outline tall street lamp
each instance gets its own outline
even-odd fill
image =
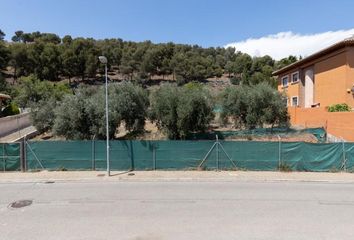
[[[109,150],[109,131],[108,112],[108,86],[107,67],[107,58],[104,56],[99,56],[99,61],[103,64],[105,65],[105,101],[106,119],[106,152],[107,170],[107,175],[110,176],[110,169]]]

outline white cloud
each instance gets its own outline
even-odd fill
[[[290,55],[301,56],[305,57],[312,54],[337,42],[354,35],[354,28],[348,30],[330,31],[321,33],[305,35],[297,34],[290,31],[288,32],[281,32],[274,35],[270,35],[263,37],[255,39],[256,38],[251,38],[244,41],[236,42],[228,44],[224,47],[235,47],[237,51],[247,53],[253,56],[260,56],[269,55],[277,60],[286,57]]]

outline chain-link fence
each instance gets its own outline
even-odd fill
[[[328,143],[280,142],[233,141],[135,141],[110,141],[110,164],[112,170],[162,170],[207,169],[233,169],[273,171],[277,170],[310,171],[352,171],[354,167],[354,143]],[[104,141],[40,141],[36,142],[26,142],[25,162],[28,170],[42,169],[55,170],[101,170],[106,169],[106,146]]]
[[[20,156],[21,158],[20,150],[21,144],[19,143],[0,143],[0,167],[2,171],[16,171],[20,170]]]

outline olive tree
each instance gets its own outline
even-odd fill
[[[105,104],[105,94],[104,87],[97,88],[81,87],[76,91],[75,95],[70,96],[66,96],[60,104],[55,110],[55,117],[53,129],[54,134],[65,137],[68,139],[89,139],[94,136],[99,139],[103,139],[106,137]],[[117,128],[123,121],[128,131],[140,131],[144,129],[145,120],[149,103],[147,93],[140,87],[127,82],[120,84],[110,84],[109,89],[109,137],[113,139]]]
[[[205,131],[213,117],[213,105],[208,91],[201,86],[195,87],[189,87],[188,85],[184,87],[178,87],[171,85],[164,85],[153,93],[151,99],[151,119],[155,121],[160,129],[166,132],[170,139],[176,139],[185,138],[188,133],[193,132]]]
[[[147,112],[149,105],[149,98],[146,90],[139,86],[131,83],[124,82],[121,84],[113,84],[111,88],[110,96],[110,103],[112,107],[112,112],[118,115],[117,117],[122,121],[123,121],[127,130],[132,132],[133,131],[138,132],[143,130],[145,125],[145,120],[147,116]]]
[[[33,126],[35,126],[38,131],[38,132],[43,133],[49,130],[51,130],[54,124],[54,110],[56,106],[58,101],[54,98],[52,97],[53,98],[42,100],[38,101],[40,102],[32,103],[30,104],[31,110],[30,115],[30,119]]]
[[[222,95],[222,118],[226,121],[230,118],[232,119],[236,127],[245,127],[250,129],[258,127],[264,127],[264,125],[269,125],[272,127],[276,125],[288,125],[288,120],[289,120],[285,98],[282,94],[275,90],[269,85],[265,83],[260,83],[260,84],[248,86],[244,85],[240,86],[233,86],[226,89]]]

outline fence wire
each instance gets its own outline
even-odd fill
[[[218,169],[223,170],[234,169],[274,171],[284,168],[295,171],[354,171],[354,143],[328,143],[278,142],[236,141],[218,141],[218,147],[213,147],[216,141],[125,141],[110,141],[111,170],[173,170],[196,169],[200,167],[207,169]],[[26,143],[27,169],[31,170],[36,169],[61,170],[89,170],[93,169],[102,170],[106,169],[106,141],[39,141]]]
[[[16,171],[20,170],[20,143],[0,143],[0,160],[1,170],[5,172],[6,171]]]

